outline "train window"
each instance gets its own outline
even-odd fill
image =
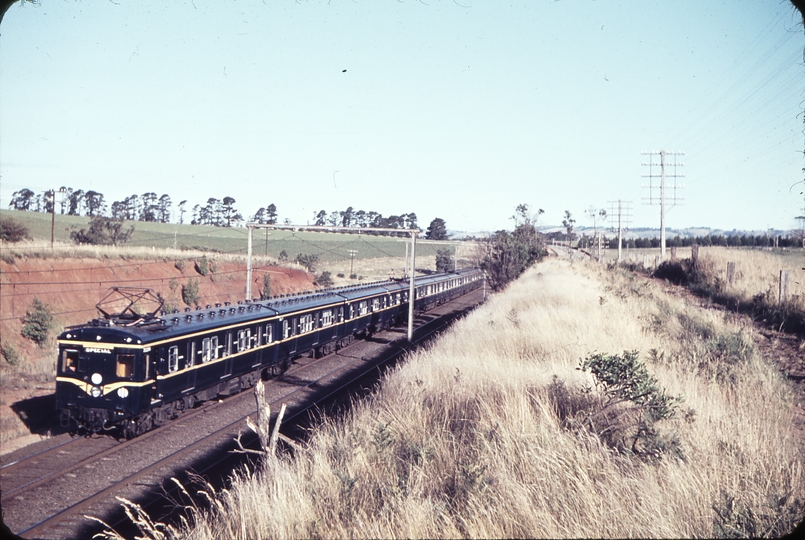
[[[187,345],[186,367],[191,367],[195,365],[196,351],[196,342],[190,341]]]
[[[265,328],[265,343],[268,344],[273,342],[273,337],[272,324],[267,324]]]
[[[176,372],[178,369],[178,346],[170,346],[168,353],[168,372]]]
[[[217,359],[219,356],[219,346],[218,341],[219,341],[217,336],[213,336],[209,339],[211,339],[211,355],[212,359]]]
[[[337,311],[337,317],[336,322],[338,323],[342,323],[344,319],[344,311],[343,307],[339,307]]]
[[[368,301],[361,301],[359,304],[359,315],[361,316],[366,315],[369,311]]]
[[[322,326],[326,327],[332,325],[333,323],[333,314],[332,310],[324,310],[322,313]]]
[[[355,310],[354,305],[349,305],[348,316],[349,319],[354,318],[355,314]]]
[[[289,320],[285,319],[287,320],[283,320],[282,329],[282,333],[283,339],[288,339],[291,335],[291,325],[289,324]]]
[[[224,349],[223,356],[227,356],[231,354],[232,353],[233,341],[233,335],[231,331],[226,333],[226,344]]]
[[[65,373],[74,373],[79,371],[79,354],[78,350],[66,349],[62,353],[62,371]]]
[[[259,326],[256,329],[256,346],[260,346],[265,344],[264,339],[263,327]]]
[[[150,378],[150,372],[151,368],[150,359],[150,355],[151,354],[147,353],[144,356],[144,364],[145,368],[144,379],[147,380]]]
[[[238,331],[238,338],[237,351],[240,352],[244,351],[249,350],[250,346],[251,336],[251,329],[245,329]]]
[[[307,314],[300,318],[299,328],[301,333],[309,332],[313,330],[315,326],[315,320],[313,314]]]
[[[374,311],[378,311],[380,308],[380,299],[378,298],[374,298],[372,301],[372,307],[371,309],[374,313]]]
[[[135,356],[132,354],[117,354],[116,375],[119,378],[132,379],[134,374],[134,360]]]
[[[211,338],[204,338],[202,341],[202,363],[210,362],[211,357]]]

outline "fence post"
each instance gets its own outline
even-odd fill
[[[736,263],[733,261],[727,263],[727,282],[728,286],[732,287],[734,281],[735,271],[735,267]]]
[[[790,271],[786,270],[780,270],[779,293],[779,304],[781,305],[788,301],[789,295],[789,289]]]
[[[670,248],[671,260],[676,260],[677,258],[677,247],[675,246],[673,246]]]
[[[697,262],[699,254],[699,245],[695,244],[694,243],[691,247],[691,258],[694,264]]]

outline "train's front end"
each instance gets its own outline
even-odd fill
[[[58,338],[59,354],[57,364],[56,391],[56,408],[61,411],[61,422],[64,427],[74,423],[79,427],[92,432],[111,429],[117,426],[124,427],[126,423],[147,409],[153,392],[154,372],[149,347],[143,345],[142,340],[135,331],[123,327],[87,325],[66,330]]]

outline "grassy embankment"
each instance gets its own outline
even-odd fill
[[[752,344],[752,329],[730,321],[721,313],[694,308],[663,292],[662,287],[622,270],[552,260],[538,265],[463,320],[434,345],[416,353],[384,380],[382,388],[337,420],[327,420],[313,432],[304,449],[235,474],[229,489],[210,496],[211,505],[187,507],[193,525],[166,531],[171,536],[196,538],[371,537],[686,537],[779,535],[790,530],[802,517],[805,483],[802,472],[801,433],[795,431],[791,409],[792,391],[772,365],[759,356]],[[643,361],[670,395],[685,396],[676,418],[657,425],[666,440],[678,439],[683,456],[669,452],[649,460],[612,447],[610,437],[595,435],[576,421],[600,403],[590,375],[577,369],[580,360],[595,352],[619,353],[625,350],[639,350]]]
[[[715,247],[699,248],[698,262],[694,263],[689,259],[666,263],[666,267],[658,270],[657,275],[687,285],[696,293],[732,310],[748,314],[774,328],[805,336],[805,276],[803,272],[803,251],[799,249],[766,250]],[[790,272],[788,284],[789,298],[780,304],[779,291],[781,269]],[[733,279],[729,282],[727,268],[730,262],[735,263]]]

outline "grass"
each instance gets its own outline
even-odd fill
[[[303,449],[235,473],[228,488],[215,494],[209,486],[199,486],[211,503],[188,505],[188,521],[177,526],[168,536],[196,538],[381,537],[440,538],[471,537],[684,537],[783,535],[801,519],[805,494],[799,436],[793,427],[792,390],[773,367],[753,348],[750,328],[727,321],[721,314],[692,307],[621,269],[552,260],[541,264],[461,321],[437,343],[415,353],[385,378],[381,388],[337,419],[326,419],[314,430]],[[685,396],[678,416],[657,426],[663,436],[678,441],[685,459],[668,454],[653,462],[644,461],[571,421],[597,400],[591,376],[578,369],[580,359],[596,352],[618,353],[637,349],[650,372],[668,394]],[[722,364],[730,376],[717,375]]]
[[[90,217],[55,215],[55,250],[50,250],[51,226],[51,214],[5,210],[0,210],[0,217],[11,217],[27,226],[34,241],[2,246],[2,253],[25,255],[41,254],[50,256],[54,253],[74,255],[80,253],[98,256],[119,254],[150,256],[158,255],[173,256],[189,251],[200,253],[207,251],[244,257],[247,253],[248,239],[247,229],[242,227],[233,228],[140,222],[126,222],[125,226],[134,225],[135,229],[131,239],[121,248],[102,246],[78,247],[70,241],[70,230],[89,227]],[[265,230],[255,230],[253,241],[254,254],[277,260],[283,250],[292,261],[298,253],[318,255],[322,262],[349,261],[353,251],[356,259],[386,257],[405,258],[407,239],[355,234],[298,232],[281,230],[269,231],[267,238]],[[435,257],[437,250],[449,244],[429,241],[417,243],[417,256]]]

